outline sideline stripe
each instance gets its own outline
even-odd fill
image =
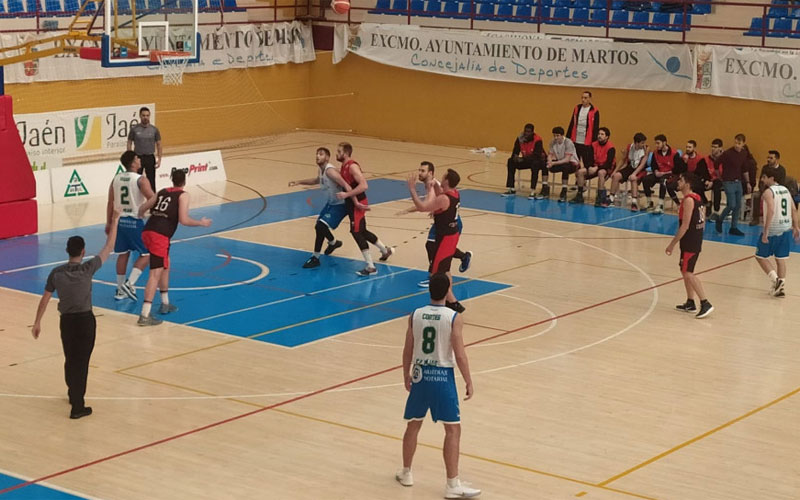
[[[0,495],[108,461],[184,437],[209,429],[213,428],[295,402],[309,398],[329,391],[388,373],[401,368],[402,364],[391,367],[314,391],[236,416],[215,422],[127,450],[59,471],[0,490]],[[595,304],[562,314],[553,318],[549,318],[472,342],[466,346],[474,345],[507,335],[557,319],[563,318],[635,295],[680,281],[682,277],[668,281]],[[695,273],[700,274],[706,273],[751,259],[752,255],[732,261]],[[630,470],[597,485],[601,486],[607,484],[631,472]],[[781,398],[784,399],[794,393]],[[646,463],[636,467],[643,467]],[[800,392],[799,388],[794,392]],[[740,418],[745,418],[748,414]]]
[[[682,443],[624,471],[595,485],[602,487],[618,480],[638,470],[663,458],[730,426],[766,409],[799,393],[800,393],[800,386],[790,392],[771,401],[746,413]]]

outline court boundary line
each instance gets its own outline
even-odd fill
[[[0,490],[0,495],[36,484],[102,463],[191,435],[273,409],[277,408],[365,380],[379,376],[400,369],[403,365],[394,366],[367,374],[282,401],[238,415],[214,422],[148,443],[58,471]],[[554,319],[560,319],[615,302],[644,292],[680,281],[682,277],[671,280],[577,309],[559,315]],[[467,347],[517,332],[552,320],[554,318],[549,318],[466,344]],[[696,273],[702,274],[740,263],[753,258],[752,254],[742,258],[727,262]]]

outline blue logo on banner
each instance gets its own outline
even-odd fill
[[[681,68],[681,61],[677,56],[673,56],[668,58],[665,63],[660,62],[652,53],[648,51],[648,53],[655,63],[657,65],[666,72],[673,76],[681,78],[685,78],[691,80],[691,75],[678,74]]]

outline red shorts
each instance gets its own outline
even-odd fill
[[[695,268],[696,263],[699,256],[699,252],[691,252],[681,251],[679,265],[682,273],[683,272],[693,273]]]
[[[459,238],[459,233],[441,236],[437,236],[435,246],[434,257],[430,271],[432,273],[445,273],[450,271],[451,262],[455,252]]]
[[[170,241],[169,237],[154,231],[147,230],[142,232],[142,239],[146,247],[150,253],[150,269],[156,269],[160,268],[169,269],[169,255]]]

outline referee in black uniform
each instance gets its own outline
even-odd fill
[[[128,137],[127,150],[133,150],[141,160],[142,172],[146,177],[150,183],[153,192],[157,192],[156,187],[156,179],[155,170],[161,166],[162,153],[161,136],[159,130],[150,123],[150,109],[144,106],[140,110],[140,122],[131,128]]]
[[[67,242],[68,262],[53,269],[48,276],[43,295],[39,303],[32,331],[33,337],[37,340],[41,332],[41,321],[53,292],[57,292],[59,298],[60,326],[62,344],[65,357],[65,376],[71,408],[70,419],[77,419],[92,414],[92,408],[85,406],[84,397],[86,389],[90,357],[95,343],[96,323],[92,310],[92,278],[109,256],[113,249],[117,233],[117,225],[121,212],[115,211],[105,245],[98,255],[84,262],[85,250],[85,242],[81,236],[70,237]]]

